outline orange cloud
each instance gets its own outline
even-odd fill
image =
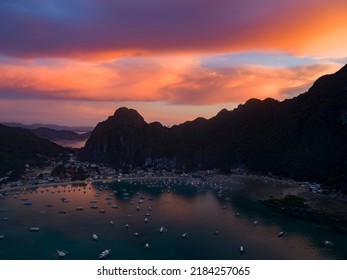
[[[289,93],[292,95],[300,93],[312,83],[315,79],[324,74],[336,71],[341,64],[320,64],[290,68],[274,68],[262,66],[212,67],[202,66],[197,58],[185,57],[177,57],[171,58],[162,57],[154,59],[140,59],[121,60],[107,64],[97,64],[72,61],[61,61],[47,66],[30,62],[26,65],[0,65],[0,97],[7,99],[37,99],[111,101],[161,101],[173,104],[193,104],[198,105],[217,104],[231,102],[243,102],[250,98],[262,98],[271,97],[282,99]]]

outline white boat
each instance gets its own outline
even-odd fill
[[[66,253],[65,252],[61,250],[57,250],[57,253],[59,257],[65,257],[66,255]]]
[[[40,231],[40,228],[38,227],[32,227],[31,226],[30,231]]]
[[[139,237],[141,235],[137,232],[136,231],[133,235],[136,237]]]
[[[165,227],[161,226],[159,230],[159,231],[161,234],[168,231],[167,230]]]
[[[145,223],[148,223],[148,219],[146,217],[144,220]]]
[[[186,233],[184,233],[182,234],[182,238],[186,238],[188,235],[187,231]]]
[[[280,237],[281,237],[285,234],[283,233],[285,232],[282,231],[278,232],[277,236]]]
[[[99,239],[98,235],[94,234],[92,234],[92,239],[97,241]]]
[[[111,249],[106,249],[108,250],[104,250],[99,256],[99,259],[105,258],[111,251]]]
[[[255,226],[259,223],[258,222],[256,219],[253,223],[254,227]]]
[[[5,238],[5,236],[4,235],[0,235],[0,240],[6,239]]]
[[[241,244],[239,251],[240,250],[241,255],[244,251],[244,248]]]
[[[332,241],[328,240],[324,240],[323,243],[325,245],[330,246],[334,244]]]
[[[150,244],[149,243],[145,243],[144,247],[145,249],[149,249],[150,248]]]
[[[110,225],[113,226],[114,224],[114,222],[112,221],[110,221]]]
[[[128,223],[127,225],[126,223],[124,226],[125,229],[128,229],[129,227]]]

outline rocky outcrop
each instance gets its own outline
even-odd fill
[[[233,167],[242,167],[259,172],[269,172],[302,180],[312,180],[343,188],[347,186],[347,123],[346,119],[347,105],[347,65],[336,73],[319,78],[307,92],[296,97],[281,102],[270,98],[264,100],[252,99],[230,111],[225,109],[209,120],[201,118],[168,128],[156,122],[148,124],[135,110],[124,108],[118,109],[113,116],[98,124],[80,154],[81,159],[106,162],[116,166],[135,166],[156,165],[188,169],[215,168],[229,169]]]

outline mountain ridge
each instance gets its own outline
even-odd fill
[[[49,141],[49,140],[38,137],[26,129],[22,128],[9,127],[0,124],[0,177],[4,175],[8,172],[13,172],[19,175],[24,169],[26,164],[33,165],[42,165],[45,159],[51,157],[58,157],[65,152],[64,148],[56,144]]]
[[[269,98],[263,100],[251,99],[230,111],[223,109],[210,119],[200,118],[167,128],[158,123],[154,125],[146,123],[140,114],[133,109],[121,108],[111,117],[97,125],[80,154],[81,159],[105,162],[118,167],[131,166],[155,166],[161,168],[180,168],[188,170],[216,168],[227,170],[236,167],[243,167],[256,172],[270,173],[302,180],[311,180],[344,188],[347,178],[343,171],[347,169],[347,92],[347,65],[334,74],[322,76],[311,87],[308,91],[296,97],[282,101]]]
[[[66,130],[57,130],[44,127],[40,127],[35,129],[30,130],[31,132],[37,136],[42,138],[47,139],[53,142],[59,140],[82,141],[85,140],[90,136],[91,132],[79,133],[81,134],[72,131]]]
[[[1,124],[2,124],[9,127],[19,127],[28,129],[33,130],[39,128],[47,128],[60,131],[64,131],[83,132],[88,132],[93,130],[94,129],[93,127],[85,126],[68,126],[53,124],[43,124],[39,123],[29,124],[24,124],[16,122],[1,122]]]

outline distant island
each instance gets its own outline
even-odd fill
[[[50,141],[65,147],[77,148],[81,148],[89,137],[93,128],[85,126],[61,126],[53,124],[34,124],[28,125],[20,123],[7,123],[5,122],[1,124],[9,127],[18,128],[23,128],[29,130],[35,135],[41,138],[50,140]]]
[[[28,129],[33,130],[40,128],[46,128],[58,131],[68,131],[85,133],[90,131],[94,128],[93,127],[87,126],[65,126],[53,124],[45,124],[41,123],[29,124],[24,124],[16,122],[2,122],[1,124],[11,127],[19,127]]]

